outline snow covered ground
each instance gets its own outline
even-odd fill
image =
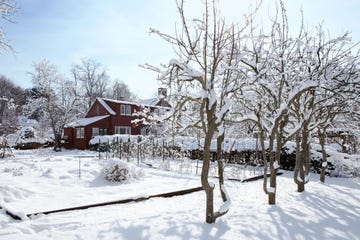
[[[262,190],[262,181],[242,183],[237,181],[226,181],[226,187],[233,201],[229,213],[211,225],[205,223],[205,195],[203,191],[171,198],[153,198],[149,200],[46,215],[38,215],[23,221],[14,220],[5,214],[5,209],[0,210],[0,239],[209,239],[360,239],[360,178],[327,178],[325,184],[319,183],[319,175],[312,175],[306,187],[306,192],[298,193],[292,179],[292,172],[286,172],[278,177],[277,206],[267,206],[267,197]],[[179,173],[142,167],[144,176],[129,183],[111,183],[106,181],[100,173],[104,162],[93,157],[79,159],[78,155],[89,156],[97,154],[89,151],[64,151],[56,154],[50,150],[38,150],[36,151],[17,151],[14,158],[0,159],[0,203],[13,211],[26,214],[109,201],[186,189],[200,186],[200,177],[194,174]],[[216,195],[216,206],[220,206],[222,200]],[[243,176],[252,174],[243,172]]]

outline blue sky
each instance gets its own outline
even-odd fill
[[[17,5],[20,9],[14,17],[15,24],[11,24],[0,21],[0,26],[6,31],[7,39],[11,41],[15,52],[8,51],[0,54],[0,72],[22,87],[31,87],[31,81],[27,72],[31,70],[31,64],[46,59],[58,66],[60,72],[70,77],[70,69],[73,64],[79,63],[81,58],[88,57],[94,58],[105,66],[111,79],[119,79],[125,82],[135,94],[142,98],[149,98],[154,95],[158,86],[155,74],[137,66],[146,62],[155,65],[168,62],[173,56],[171,47],[155,36],[151,36],[147,33],[150,26],[167,33],[173,32],[177,17],[174,0],[24,0],[16,0]],[[360,19],[359,15],[360,1],[356,0],[285,0],[291,25],[295,30],[300,19],[299,8],[303,7],[306,24],[310,27],[322,21],[332,37],[349,30],[354,41],[360,41]],[[250,0],[222,0],[223,7],[222,12],[230,20],[241,21],[241,15],[249,9]],[[258,17],[260,22],[267,22],[269,12],[273,13],[274,0],[265,0]],[[190,15],[195,15],[202,12],[197,0],[187,0]]]

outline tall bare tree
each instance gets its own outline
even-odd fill
[[[105,68],[100,63],[95,60],[91,58],[84,58],[81,60],[81,64],[75,64],[71,70],[74,80],[76,84],[80,83],[83,87],[83,91],[81,94],[85,99],[87,106],[87,108],[95,101],[96,97],[104,97],[109,83],[109,77],[106,72]]]
[[[12,98],[0,97],[0,103],[2,106],[3,110],[2,114],[2,118],[0,122],[0,136],[3,135],[7,135],[16,131],[17,129],[17,123],[18,123],[16,111],[17,106],[15,104],[13,99]]]
[[[68,87],[71,86],[71,82],[67,81],[59,72],[56,66],[46,60],[32,64],[33,71],[29,72],[34,85],[38,90],[39,93],[37,97],[33,99],[28,99],[28,102],[24,110],[29,116],[35,111],[39,111],[43,112],[41,120],[48,123],[54,134],[55,146],[54,150],[61,150],[60,145],[61,135],[64,124],[72,120],[78,116],[78,99],[72,95],[72,89]]]
[[[135,100],[136,97],[135,96],[130,90],[127,84],[122,81],[117,79],[114,82],[109,90],[108,96],[113,99],[120,100],[125,100],[129,101],[131,100]]]
[[[18,110],[19,113],[22,105],[24,104],[25,100],[25,94],[24,90],[20,87],[15,85],[12,81],[4,76],[0,75],[0,87],[1,85],[0,92],[0,97],[3,97],[9,99],[13,99],[15,105],[18,106],[16,110]],[[0,102],[0,123],[2,118],[4,109],[4,104],[3,106]]]
[[[215,0],[203,2],[204,10],[202,18],[193,20],[187,20],[185,13],[184,0],[178,0],[177,7],[181,24],[181,30],[173,36],[151,28],[151,32],[159,36],[174,47],[176,55],[175,59],[170,60],[169,65],[165,67],[165,71],[149,65],[144,66],[160,73],[160,79],[164,87],[168,88],[174,104],[171,117],[174,121],[183,120],[178,126],[184,130],[193,128],[200,129],[204,137],[203,154],[203,162],[201,176],[201,182],[206,194],[206,223],[214,223],[217,218],[227,213],[230,201],[222,178],[219,185],[223,203],[218,211],[214,211],[214,191],[215,185],[209,181],[210,153],[210,145],[212,140],[219,137],[219,143],[223,139],[225,118],[231,109],[231,96],[238,91],[237,79],[238,73],[235,69],[235,55],[237,39],[247,24],[240,30],[232,24],[228,25],[219,15]]]
[[[268,196],[268,204],[276,204],[276,198],[277,182],[276,175],[280,165],[280,159],[281,149],[288,139],[292,137],[298,130],[298,126],[291,126],[289,112],[292,105],[297,98],[310,89],[316,87],[316,83],[305,78],[298,77],[298,63],[296,59],[296,51],[299,41],[290,37],[288,22],[285,7],[280,0],[280,10],[278,15],[273,21],[272,27],[269,33],[264,33],[263,29],[257,33],[251,32],[249,44],[245,45],[241,55],[238,56],[241,63],[239,70],[247,81],[246,85],[243,87],[243,91],[238,94],[238,101],[241,102],[243,107],[242,119],[252,121],[257,125],[258,132],[264,165],[264,178],[263,187],[264,191]],[[270,179],[266,176],[270,172]]]

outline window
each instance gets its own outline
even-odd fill
[[[161,116],[165,114],[164,108],[155,108],[154,111],[155,114],[159,116]]]
[[[120,105],[120,115],[131,115],[131,105],[122,105],[124,104]]]
[[[115,126],[115,134],[131,134],[131,127],[127,126]]]
[[[84,128],[76,128],[76,138],[84,138]]]
[[[105,128],[103,129],[99,129],[99,134],[103,136],[103,135],[107,135],[107,129]]]
[[[102,135],[100,136],[107,135],[107,129],[105,128],[92,128],[92,136],[95,136]]]
[[[99,128],[92,128],[92,136],[98,136],[99,134]]]

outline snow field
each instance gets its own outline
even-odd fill
[[[146,201],[92,208],[84,210],[34,216],[30,220],[16,221],[4,214],[4,210],[0,210],[0,239],[360,239],[359,219],[360,213],[360,179],[327,178],[325,184],[320,184],[318,175],[312,175],[304,193],[297,193],[292,177],[293,172],[286,172],[278,177],[277,206],[267,206],[267,196],[263,193],[261,180],[245,183],[227,180],[225,184],[232,201],[230,212],[211,225],[205,223],[205,193],[201,192],[170,198],[154,198]],[[82,165],[81,180],[78,175],[78,155],[90,155],[92,152],[72,151],[65,151],[60,154],[42,150],[43,152],[27,151],[16,152],[16,159],[3,159],[0,168],[0,199],[16,210],[28,213],[122,199],[142,195],[149,195],[200,186],[200,176],[184,174],[142,167],[145,176],[128,183],[113,183],[106,181],[100,173],[102,162],[95,158],[81,159]],[[215,211],[222,204],[217,187],[215,193]],[[210,180],[218,185],[216,179]]]

